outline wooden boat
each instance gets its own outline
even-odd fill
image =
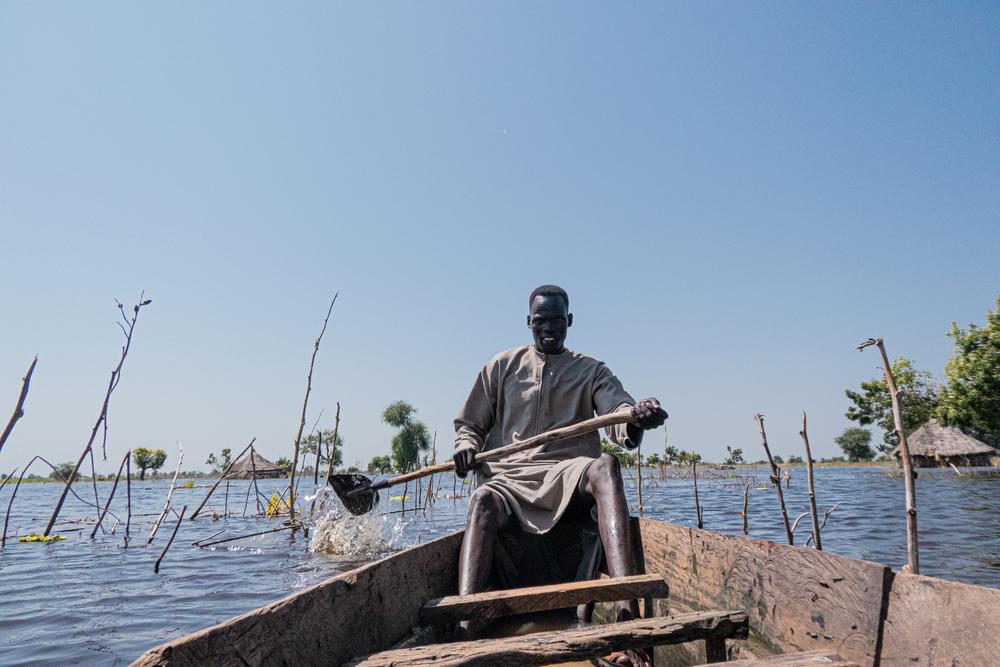
[[[731,665],[891,666],[1000,665],[1000,590],[896,572],[883,565],[818,551],[642,519],[635,522],[638,549],[646,575],[616,594],[643,598],[644,617],[626,628],[620,622],[502,639],[421,645],[422,628],[463,613],[486,615],[577,604],[581,599],[616,599],[606,582],[566,585],[547,592],[529,588],[515,595],[493,594],[491,600],[470,600],[456,597],[458,555],[461,531],[373,562],[226,622],[161,645],[142,655],[134,665],[392,664],[489,665],[551,664],[606,653],[609,646],[656,646],[656,665],[688,665],[731,660]]]

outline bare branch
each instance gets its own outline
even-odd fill
[[[126,358],[128,353],[141,305],[136,305],[133,309],[133,317],[128,321],[129,325],[126,343],[123,347],[118,364],[112,374],[102,405],[100,413],[92,429],[91,434],[85,447],[81,453],[71,473],[68,477],[64,488],[45,529],[44,535],[48,536],[51,532],[73,483],[76,479],[79,469],[87,455],[92,451],[92,447],[98,431],[105,422],[111,395],[117,385],[116,378],[120,376]],[[119,309],[123,311],[123,305],[116,300]]]
[[[771,454],[768,443],[764,425],[764,415],[760,413],[756,413],[754,418],[758,425],[762,440],[762,444],[768,458],[772,472],[771,479],[775,487],[777,495],[789,545],[794,545],[794,540],[793,531],[791,529],[780,482],[780,471]]]
[[[10,435],[15,425],[24,414],[23,407],[28,391],[32,375],[37,363],[37,355],[31,363],[26,374],[22,380],[22,386],[17,403],[12,416],[0,436],[0,452]]]
[[[304,429],[309,396],[311,392],[312,377],[315,361],[322,338],[325,333],[332,310],[339,295],[338,291],[333,298],[329,307],[320,333],[315,341],[307,379],[307,384],[298,431],[295,441],[294,450],[289,480],[289,495],[290,521],[291,525],[295,526],[295,512],[294,508],[295,498],[295,482],[296,470],[298,462],[302,435]]]

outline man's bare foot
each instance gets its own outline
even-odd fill
[[[617,651],[596,660],[596,664],[602,667],[652,667],[652,658],[650,649],[634,649],[636,650]]]
[[[623,651],[616,651],[596,660],[596,664],[602,667],[652,667],[652,649],[630,649]],[[619,608],[617,616],[617,622],[633,620],[635,616],[629,608]]]

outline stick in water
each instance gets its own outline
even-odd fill
[[[793,533],[791,529],[781,486],[780,471],[773,458],[770,451],[763,422],[764,418],[762,414],[758,413],[753,417],[758,424],[762,440],[762,444],[768,458],[772,473],[770,478],[775,487],[784,524],[789,545],[794,545],[794,540]]]
[[[816,504],[814,481],[813,464],[807,430],[807,417],[805,412],[803,412],[802,431],[801,429],[800,434],[804,442],[806,457],[810,510],[812,515],[813,535],[813,540],[816,550],[822,550],[819,523]]]
[[[184,517],[187,507],[188,506],[184,505],[176,522],[172,533],[168,541],[160,555],[156,561],[153,569],[154,573],[159,573],[160,564],[172,544]]]
[[[883,362],[883,369],[891,399],[895,433],[898,439],[904,478],[904,490],[906,502],[907,542],[908,559],[907,570],[913,574],[919,574],[919,553],[915,485],[909,448],[903,424],[899,390],[896,385],[889,360],[884,345],[883,339],[869,339],[858,346],[859,351],[871,346],[877,346]]]

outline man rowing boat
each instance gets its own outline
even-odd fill
[[[630,410],[635,422],[607,428],[607,435],[615,443],[630,449],[639,446],[644,430],[660,427],[668,416],[654,397],[635,402],[603,362],[563,347],[568,329],[573,323],[567,292],[555,285],[543,285],[530,293],[528,323],[535,343],[499,353],[482,369],[455,421],[456,435],[454,458],[457,475],[464,477],[475,465],[475,454],[602,414],[622,410]],[[601,453],[599,434],[593,433],[541,446],[480,467],[478,473],[481,484],[471,498],[459,567],[459,592],[463,595],[486,591],[492,578],[496,538],[513,516],[526,534],[544,534],[554,528],[569,508],[596,508],[597,525],[610,577],[636,575],[631,539],[629,514],[618,458]],[[634,600],[623,608],[620,617],[637,617],[637,606]]]

